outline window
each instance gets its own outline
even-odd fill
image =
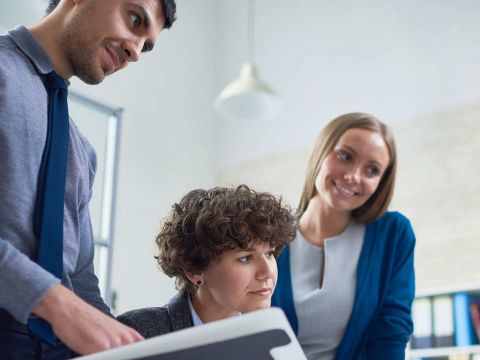
[[[95,272],[99,280],[99,284],[103,299],[110,307],[114,307],[111,288],[111,275],[113,244],[114,240],[113,232],[114,228],[115,208],[119,148],[120,131],[122,108],[113,108],[76,92],[69,90],[69,112],[80,130],[88,139],[97,152],[97,168],[93,190],[93,194],[90,204],[90,212],[95,242],[95,257],[94,262]]]

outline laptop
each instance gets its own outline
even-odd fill
[[[229,360],[307,360],[282,310],[278,308],[269,308],[195,327],[189,328],[110,350],[78,358],[82,360],[183,360],[189,359],[202,360],[229,359]]]

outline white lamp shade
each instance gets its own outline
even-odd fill
[[[270,119],[276,116],[280,113],[282,105],[280,100],[271,88],[260,80],[255,66],[251,63],[244,63],[241,70],[239,78],[225,87],[213,104],[222,117],[230,119],[242,120],[251,119]]]

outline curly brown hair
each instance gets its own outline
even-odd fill
[[[157,261],[163,271],[167,276],[176,278],[176,289],[184,289],[191,293],[195,292],[196,288],[189,280],[186,274],[198,274],[206,270],[212,261],[219,261],[223,253],[237,248],[246,249],[253,243],[267,243],[275,249],[275,256],[279,255],[284,246],[294,238],[296,230],[295,218],[291,209],[288,205],[284,205],[281,198],[277,199],[272,194],[264,192],[256,192],[245,185],[241,185],[235,188],[217,187],[208,190],[198,189],[190,192],[182,198],[180,202],[173,205],[170,213],[163,222],[161,229],[156,238],[158,249]]]

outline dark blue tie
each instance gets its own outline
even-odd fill
[[[61,280],[63,276],[63,234],[64,200],[68,151],[69,129],[69,120],[67,100],[68,92],[65,81],[53,71],[46,75],[44,83],[48,93],[48,126],[45,146],[42,158],[38,181],[37,192],[34,213],[34,232],[39,242],[36,262],[45,269]],[[33,315],[28,322],[28,328],[30,332],[51,345],[56,345],[56,338],[49,323]]]

